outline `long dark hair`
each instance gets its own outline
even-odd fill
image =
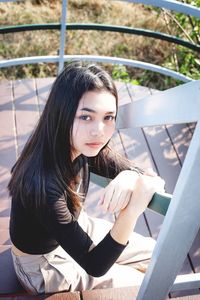
[[[25,146],[20,156],[12,170],[12,175],[8,187],[11,197],[20,198],[23,204],[33,207],[40,207],[46,202],[47,184],[47,179],[49,174],[53,174],[55,185],[69,197],[73,208],[79,207],[79,201],[76,193],[73,192],[73,187],[76,181],[72,158],[72,149],[71,140],[73,124],[77,108],[80,100],[85,92],[95,90],[105,90],[114,95],[117,104],[118,98],[116,88],[110,75],[99,66],[92,64],[85,65],[79,62],[68,63],[66,68],[62,71],[56,79],[53,85],[43,112],[35,129]]]

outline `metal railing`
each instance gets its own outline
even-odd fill
[[[200,46],[185,40],[164,33],[138,28],[133,28],[125,26],[118,26],[106,24],[67,24],[67,8],[68,0],[62,0],[62,10],[61,21],[60,23],[38,24],[29,24],[13,26],[8,26],[0,27],[0,34],[4,34],[14,32],[40,30],[50,30],[48,29],[60,30],[60,41],[59,54],[52,56],[44,56],[24,57],[0,61],[0,68],[2,68],[26,64],[32,64],[44,62],[49,63],[58,63],[58,72],[61,71],[66,61],[78,60],[102,62],[106,63],[119,64],[152,71],[180,80],[184,82],[192,81],[193,79],[185,75],[173,70],[160,66],[142,61],[138,61],[124,58],[103,56],[85,55],[65,55],[64,51],[66,40],[66,34],[68,30],[98,30],[114,32],[120,32],[130,34],[139,35],[162,40],[181,45],[194,51],[200,53]],[[172,0],[120,0],[124,2],[141,3],[157,7],[161,7],[195,17],[200,19],[200,9],[191,5]],[[0,2],[14,2],[19,0],[0,0]]]

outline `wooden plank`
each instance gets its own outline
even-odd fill
[[[10,207],[10,200],[8,195],[7,186],[8,182],[10,178],[10,170],[16,159],[16,154],[14,126],[14,117],[12,107],[12,82],[6,81],[2,81],[0,84],[0,217],[6,217],[9,215]]]
[[[83,291],[82,294],[82,299],[85,300],[110,300],[112,299],[117,300],[121,300],[123,299],[128,300],[132,300],[136,299],[138,291],[138,288],[136,287],[126,287],[122,288],[118,288],[112,289],[113,288],[105,289],[101,289],[87,291]]]
[[[66,292],[64,293],[57,293],[53,295],[46,295],[45,298],[42,299],[55,300],[78,300],[82,299],[80,297],[80,293],[78,292]]]
[[[126,85],[128,93],[129,93],[129,94],[132,102],[137,101],[151,94],[151,90],[147,87],[136,85],[130,84],[132,83],[127,83]]]
[[[174,148],[177,154],[177,156],[180,162],[181,167],[183,163],[189,147],[190,142],[192,137],[192,133],[187,125],[188,124],[178,124],[176,125],[167,125],[166,128],[169,135],[174,146]]]
[[[0,220],[0,229],[3,230],[4,230],[9,228],[9,221],[10,217],[1,217]]]
[[[0,82],[0,201],[5,201],[9,198],[7,189],[7,185],[9,181],[10,177],[10,170],[16,159],[16,144],[15,142],[14,119],[12,101],[12,83],[7,81]]]
[[[0,245],[11,245],[11,242],[9,233],[9,229],[8,228],[6,229],[0,229]]]
[[[10,171],[16,159],[16,140],[14,126],[14,117],[12,99],[12,82],[4,81],[0,83],[0,245],[7,245],[11,244],[9,233],[9,223],[10,207],[11,203],[7,188],[8,183],[10,178]]]
[[[39,110],[40,114],[43,110],[45,105],[53,83],[55,80],[55,78],[36,78],[36,94],[38,98]]]
[[[11,206],[11,202],[10,199],[6,198],[8,199],[3,200],[5,199],[1,199],[0,202],[0,217],[9,216]]]
[[[148,128],[144,128],[144,133],[156,165],[159,172],[159,175],[165,179],[166,183],[166,192],[172,194],[179,175],[181,168],[181,167],[177,159],[177,157],[172,144],[168,136],[164,126],[156,126],[154,127]]]
[[[43,300],[47,299],[50,300],[80,300],[80,293],[78,292],[62,292],[58,293],[46,295],[30,296],[31,295],[21,296],[17,296],[13,298],[14,297],[8,298],[5,299],[9,300]]]
[[[115,82],[115,84],[117,88],[118,95],[119,101],[118,105],[120,106],[131,102],[131,100],[129,92],[128,92],[126,84],[121,82]]]
[[[196,127],[196,123],[189,123],[188,126],[192,134],[193,132],[194,134],[194,131]]]
[[[34,128],[38,120],[39,114],[38,100],[37,99],[35,81],[34,79],[26,79],[24,80],[18,80],[14,82],[14,103],[16,114],[16,125],[18,145],[18,155],[20,154],[26,142]]]

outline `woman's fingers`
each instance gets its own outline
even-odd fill
[[[122,209],[127,205],[129,201],[131,196],[131,192],[129,191],[121,191],[121,189],[119,188],[114,187],[110,186],[111,187],[107,187],[104,191],[104,193],[100,199],[99,204],[104,211],[107,211],[111,213],[118,212]]]
[[[111,185],[111,187],[107,186],[109,187],[105,188],[104,192],[101,198],[99,203],[101,206],[101,207],[104,211],[108,211],[108,208],[110,204],[110,202],[113,196],[114,190]]]
[[[141,175],[139,179],[138,178],[137,186],[134,192],[133,193],[128,205],[126,209],[130,210],[138,216],[142,214],[147,207],[153,196],[155,192],[164,192],[164,189],[165,181],[158,176]]]
[[[165,192],[164,187],[165,183],[163,179],[162,179],[151,169],[147,169],[145,173],[139,176],[138,174],[132,171],[123,171],[105,188],[103,193],[100,199],[99,204],[103,210],[111,213],[118,212],[122,209],[126,208],[130,201],[138,203],[133,205],[136,206],[138,211],[145,209],[152,197],[155,192],[159,192],[161,193]]]
[[[119,206],[117,211],[119,211],[125,208],[128,204],[131,198],[132,194],[132,192],[128,192],[126,195],[126,197],[124,196],[121,202],[120,208]]]
[[[147,168],[144,173],[144,175],[153,176],[158,176],[156,172],[151,168]]]
[[[131,192],[128,191],[124,192],[120,192],[116,190],[115,191],[109,205],[108,210],[111,213],[118,212],[122,209],[127,205],[129,201],[131,196]]]
[[[113,197],[109,199],[108,211],[111,213],[115,212],[118,206],[119,206],[120,197],[120,193],[119,191],[117,192],[115,189],[112,196]],[[118,197],[117,195],[118,194]]]

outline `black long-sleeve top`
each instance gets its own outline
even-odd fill
[[[125,248],[125,246],[115,241],[108,232],[101,242],[89,251],[93,242],[86,232],[80,226],[77,222],[80,210],[73,212],[70,206],[70,201],[59,188],[55,186],[53,179],[49,178],[47,192],[46,207],[38,212],[23,205],[19,198],[15,197],[12,198],[10,225],[10,234],[12,242],[17,248],[26,253],[33,254],[44,254],[53,250],[59,245],[89,274],[93,276],[101,276],[107,272]],[[86,196],[89,184],[89,175],[90,171],[106,177],[113,178],[121,171],[125,169],[131,169],[130,165],[112,156],[108,155],[106,162],[100,157],[92,158],[87,158],[82,155],[74,161],[74,167],[80,175],[82,173],[82,182],[80,190]],[[81,201],[84,201],[84,197]]]

